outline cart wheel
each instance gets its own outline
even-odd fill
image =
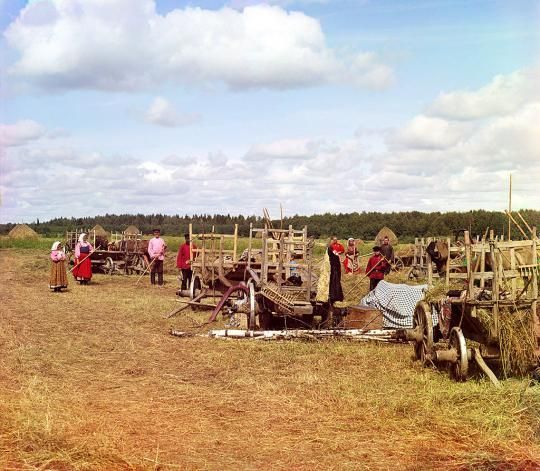
[[[201,292],[202,288],[202,284],[201,279],[199,275],[193,275],[190,286],[190,300],[193,301]]]
[[[112,275],[115,269],[115,265],[113,259],[110,257],[106,257],[105,262],[103,266],[103,270],[104,270],[106,274]]]
[[[416,358],[421,361],[424,365],[431,361],[433,350],[433,329],[430,305],[423,301],[420,301],[416,306],[413,318],[413,329],[418,331],[421,335],[421,339],[415,341],[414,349]]]
[[[398,272],[404,269],[404,263],[401,258],[396,256],[394,259],[394,263],[392,265],[392,271],[394,271]]]
[[[254,330],[256,327],[257,303],[255,297],[255,286],[253,280],[249,280],[247,284],[249,291],[249,295],[248,300],[249,304],[248,325],[248,330]]]
[[[449,363],[449,372],[451,377],[458,382],[462,382],[467,379],[468,371],[468,354],[465,339],[460,327],[453,327],[449,336],[449,349],[455,349],[457,354],[457,359],[455,363]]]
[[[142,274],[146,269],[146,265],[144,257],[140,255],[136,255],[133,261],[132,260],[131,270],[136,272],[138,274]]]

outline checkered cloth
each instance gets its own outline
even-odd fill
[[[416,285],[394,284],[381,280],[375,289],[367,294],[360,302],[360,306],[366,306],[381,310],[383,314],[383,328],[412,328],[413,324],[413,316],[416,304],[424,298],[424,294],[427,289],[428,285]],[[432,312],[433,327],[438,323],[438,317],[435,311]]]

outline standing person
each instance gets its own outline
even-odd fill
[[[87,233],[83,233],[79,235],[79,240],[75,247],[75,264],[72,273],[76,280],[82,285],[87,285],[92,277],[92,269],[91,258],[90,256],[93,250],[93,246],[87,241]]]
[[[51,265],[49,281],[49,288],[56,292],[61,292],[62,288],[67,288],[68,282],[65,264],[66,256],[60,241],[55,241],[51,248],[50,258],[52,262]]]
[[[380,250],[380,246],[373,246],[373,255],[369,259],[366,268],[366,274],[370,280],[370,291],[372,291],[382,279],[384,279],[386,269],[388,264],[385,259]]]
[[[150,257],[151,271],[151,284],[154,285],[156,284],[156,272],[158,276],[158,287],[163,287],[163,266],[164,256],[166,248],[166,244],[164,240],[160,237],[160,229],[154,229],[153,232],[154,237],[149,241],[148,248],[148,252]]]
[[[336,244],[337,238],[333,237],[328,247],[327,252],[329,257],[330,265],[329,295],[328,303],[332,304],[339,301],[343,301],[344,297],[341,284],[341,263],[339,255],[345,251],[342,245],[338,243],[338,245],[343,249],[342,252]]]
[[[182,277],[181,290],[189,289],[191,282],[192,275],[191,260],[191,247],[196,248],[195,244],[191,244],[190,238],[190,234],[184,233],[185,241],[179,248],[177,256],[177,268],[181,270]]]
[[[358,271],[358,252],[356,246],[355,239],[349,237],[347,247],[345,253],[345,257],[343,261],[344,268],[346,273],[354,273]]]
[[[394,250],[392,246],[389,242],[389,238],[390,237],[386,236],[383,238],[383,242],[380,248],[381,253],[386,259],[387,263],[387,267],[385,273],[386,276],[391,270],[391,264],[393,264],[395,259]]]
[[[333,252],[337,252],[335,254],[339,256],[345,252],[345,248],[344,247],[339,241],[337,237],[338,236],[333,235],[331,239],[330,246],[331,247]]]

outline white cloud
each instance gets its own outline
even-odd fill
[[[472,131],[471,127],[460,123],[455,123],[439,118],[430,117],[423,115],[418,115],[409,122],[392,137],[388,141],[394,146],[406,148],[433,149],[444,149],[456,145]]]
[[[540,100],[540,68],[520,70],[508,75],[498,75],[487,85],[475,91],[458,91],[440,94],[429,109],[430,114],[443,118],[461,120],[471,120],[494,116],[503,116],[516,110],[532,100]]]
[[[278,208],[281,202],[288,213],[310,214],[326,212],[420,210],[459,211],[476,208],[499,210],[507,206],[508,174],[513,173],[513,206],[540,209],[540,157],[540,101],[534,95],[509,112],[462,122],[419,114],[392,133],[387,129],[359,132],[347,139],[330,140],[320,136],[279,139],[268,142],[254,142],[243,154],[220,151],[218,147],[212,152],[187,155],[178,149],[170,149],[159,162],[126,155],[122,156],[106,155],[100,152],[84,152],[53,140],[26,141],[26,146],[14,146],[7,149],[0,178],[3,203],[1,218],[5,221],[43,219],[53,216],[89,214],[85,201],[91,201],[93,214],[110,212],[223,213],[260,214],[261,207]]]
[[[147,122],[164,127],[175,127],[188,125],[193,123],[199,119],[199,116],[195,114],[179,114],[175,109],[172,104],[162,97],[156,97],[151,104],[146,113],[145,118]]]
[[[45,129],[39,124],[31,120],[22,120],[12,124],[0,124],[0,147],[7,147],[24,145],[30,141],[39,139],[45,135]]]
[[[327,46],[319,21],[300,12],[288,12],[278,6],[258,5],[246,7],[241,11],[226,7],[216,11],[188,7],[174,10],[165,15],[156,13],[154,0],[55,0],[44,0],[27,5],[5,33],[9,45],[20,53],[20,58],[10,69],[11,74],[27,78],[46,88],[81,88],[111,90],[128,90],[165,82],[180,84],[204,85],[220,83],[235,89],[263,87],[276,89],[335,83],[344,83],[375,88],[387,86],[393,81],[393,71],[372,53],[357,51],[348,55],[341,55]]]

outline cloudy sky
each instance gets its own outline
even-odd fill
[[[29,222],[61,216],[83,216],[128,212],[261,214],[263,206],[276,216],[282,203],[286,214],[362,211],[504,209],[508,203],[508,175],[513,174],[513,207],[540,209],[540,1],[534,0],[37,0],[0,0],[1,56],[0,109],[0,222]]]

